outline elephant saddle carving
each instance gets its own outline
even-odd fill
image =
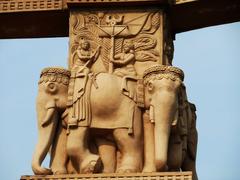
[[[68,126],[84,126],[94,128],[112,129],[119,128],[128,128],[130,133],[132,132],[132,126],[134,118],[135,109],[137,108],[138,101],[141,100],[143,105],[143,98],[139,98],[137,94],[143,94],[143,88],[139,88],[141,85],[142,79],[132,76],[128,76],[120,77],[112,74],[104,73],[99,73],[97,74],[89,74],[85,76],[73,79],[75,84],[70,83],[69,88],[73,88],[75,90],[69,89],[69,91],[73,97],[71,103],[68,104],[69,113],[68,120]],[[82,81],[81,87],[78,81]],[[78,89],[74,88],[78,84]],[[109,94],[112,94],[111,99]],[[77,93],[73,92],[77,90]]]

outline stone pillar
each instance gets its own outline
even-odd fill
[[[82,174],[78,175],[49,176],[49,178],[56,178],[99,179],[141,179],[145,177],[149,179],[173,179],[177,178],[191,180],[193,173],[196,180],[195,163],[196,151],[192,152],[190,159],[185,160],[189,153],[187,136],[188,132],[187,122],[192,122],[192,112],[188,103],[183,83],[184,75],[182,70],[172,66],[173,52],[173,38],[168,13],[170,1],[162,0],[68,0],[64,2],[69,11],[69,55],[68,64],[71,75],[67,95],[66,122],[67,133],[61,134],[65,137],[64,141],[64,152],[67,158],[60,170],[54,168],[53,163],[50,167],[51,171],[46,173],[35,173],[39,175],[62,174]],[[58,157],[51,156],[51,162],[58,162]],[[176,173],[157,173],[163,171],[180,171]],[[63,150],[59,145],[52,153]],[[63,144],[57,140],[56,144]],[[193,172],[179,172],[183,170]]]

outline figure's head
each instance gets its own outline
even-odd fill
[[[134,44],[131,42],[126,42],[124,45],[123,51],[125,52],[123,53],[129,53],[130,51],[134,51]]]
[[[89,41],[85,40],[82,40],[81,44],[81,48],[84,50],[89,50],[90,46],[90,45]]]

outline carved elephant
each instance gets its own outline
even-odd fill
[[[65,169],[68,156],[75,168],[77,173],[87,173],[95,171],[88,166],[93,161],[97,161],[98,156],[89,151],[89,134],[95,139],[98,146],[98,152],[101,157],[104,167],[103,172],[136,172],[147,171],[160,171],[166,168],[171,123],[175,120],[178,107],[178,94],[183,78],[183,72],[178,68],[167,66],[157,65],[146,70],[144,74],[144,86],[138,85],[137,80],[131,77],[121,78],[112,74],[102,73],[98,74],[92,81],[90,94],[91,116],[91,122],[85,126],[81,125],[73,128],[69,128],[69,133],[67,137],[64,128],[58,128],[64,132],[57,133],[59,137],[63,137],[63,152],[67,152],[64,159]],[[39,150],[35,153],[33,163],[33,169],[36,174],[44,174],[47,169],[38,170],[53,140],[54,128],[57,129],[57,124],[49,123],[48,127],[48,135],[42,135],[40,142],[45,142],[45,148],[39,147],[41,154],[39,154]],[[145,122],[149,118],[144,118],[144,133],[143,131],[142,110],[136,104],[141,104],[144,108],[149,110],[150,119],[155,125],[150,124]],[[39,120],[39,133],[47,129],[42,127],[46,124],[42,122],[43,116]],[[40,98],[39,103],[40,108],[39,113],[44,115],[48,114],[46,110],[43,113],[40,109],[46,106]],[[65,100],[67,95],[67,86],[60,91]],[[70,112],[68,116],[68,126],[71,124],[69,116],[72,116],[71,108],[67,108]],[[66,106],[66,101],[63,108],[57,108],[62,112]],[[46,95],[46,91],[43,86],[41,92]],[[120,158],[116,158],[116,151],[120,151],[118,152]],[[46,99],[51,99],[52,94]],[[143,145],[144,147],[144,160],[143,157]]]
[[[158,72],[162,71],[161,68],[158,70],[150,69],[145,73],[145,83],[149,87],[145,89],[146,104],[149,109],[144,115],[144,165],[143,172],[170,171],[177,171],[184,170],[193,172],[193,179],[197,180],[197,176],[195,166],[197,139],[195,106],[187,101],[187,99],[185,87],[182,82],[184,76],[182,71],[177,68],[168,66],[170,67],[165,67],[164,73],[161,76]],[[155,93],[156,90],[159,94],[152,99],[147,98],[149,93]],[[146,78],[149,73],[153,74],[151,78]],[[157,101],[159,103],[153,103]]]
[[[79,152],[79,147],[84,141],[81,137],[73,138],[76,134],[82,133],[87,129],[79,130],[81,128],[73,129],[69,128],[69,132],[68,136],[66,130],[62,125],[62,121],[68,123],[69,113],[70,108],[67,108],[68,88],[70,76],[70,72],[64,69],[52,68],[47,68],[42,71],[39,83],[39,87],[37,99],[38,134],[38,142],[33,156],[32,165],[33,172],[37,175],[74,173],[91,173],[92,169],[83,172],[84,166],[80,168],[76,164],[82,160],[73,161],[77,156],[85,156],[84,152]],[[120,151],[122,152],[126,151],[125,160],[123,155],[121,161],[122,167],[120,170],[126,169],[129,171],[141,171],[142,165],[142,131],[141,122],[136,121],[141,119],[141,111],[136,107],[134,102],[129,95],[127,96],[122,94],[122,78],[104,73],[98,76],[97,80],[99,87],[91,92],[91,96],[92,104],[98,104],[98,100],[94,102],[99,97],[98,93],[104,92],[107,98],[109,98],[110,93],[105,93],[105,88],[103,85],[110,82],[117,84],[119,86],[111,86],[109,92],[114,92],[112,88],[119,89],[119,92],[116,92],[114,98],[109,104],[105,104],[107,101],[101,100],[106,107],[112,108],[110,112],[104,113],[104,107],[101,106],[102,109],[96,109],[93,105],[92,114],[94,120],[90,127],[91,128],[98,128],[98,125],[94,124],[100,120],[95,117],[106,119],[98,115],[99,113],[105,116],[107,116],[109,121],[116,120],[115,114],[112,114],[111,111],[116,113],[119,106],[123,107],[118,110],[119,116],[118,123],[123,124],[124,128],[117,128],[120,125],[116,123],[112,125],[117,127],[109,127],[108,130],[114,129],[112,133]],[[112,150],[116,150],[114,142],[114,144],[107,142],[103,144],[104,138],[95,137],[99,148],[99,153],[103,156],[107,157],[105,153],[106,148],[101,147],[106,147],[106,143],[109,143],[111,152],[115,154]],[[50,169],[41,167],[41,164],[49,151],[51,146],[50,161]],[[95,154],[90,154],[94,157],[89,158],[86,156],[87,161],[84,165],[86,166],[99,156]],[[124,115],[124,111],[128,111],[131,109],[132,114],[128,114]],[[100,79],[106,81],[103,83],[98,81]],[[111,169],[115,171],[115,167],[111,167]],[[135,82],[129,84],[131,84],[135,86]],[[121,123],[122,119],[127,119]],[[106,129],[102,123],[103,129]],[[134,137],[132,135],[134,130]],[[105,162],[106,158],[102,160]],[[126,147],[130,145],[132,147]]]
[[[141,110],[136,103],[143,104],[145,109],[150,109],[150,115],[155,123],[155,141],[154,139],[155,149],[149,149],[150,146],[148,141],[144,141],[145,152],[154,150],[155,154],[147,153],[148,156],[152,156],[152,161],[155,169],[152,171],[161,171],[165,166],[167,161],[168,145],[169,140],[171,123],[175,118],[178,106],[178,94],[183,78],[183,72],[179,69],[174,67],[159,65],[155,65],[145,71],[144,78],[144,84],[140,89],[137,85],[137,80],[130,77],[121,78],[112,74],[102,73],[98,74],[94,79],[94,86],[92,86],[90,94],[91,99],[92,119],[89,127],[95,130],[93,134],[97,134],[98,141],[101,135],[110,137],[109,141],[105,140],[96,142],[99,146],[99,153],[103,162],[104,168],[104,172],[115,172],[114,167],[118,166],[116,172],[141,172],[143,167],[143,136]],[[85,157],[92,155],[81,147],[87,147],[87,143],[80,144],[85,141],[79,137],[83,135],[79,128],[71,129],[68,139],[68,147],[71,157],[78,157],[78,159],[83,159],[83,153]],[[113,157],[117,148],[120,153],[120,163]],[[111,155],[111,160],[106,160],[105,154]],[[145,157],[145,161],[151,161],[149,157]],[[149,163],[144,162],[146,170]],[[150,132],[144,131],[145,135]],[[108,147],[100,148],[104,145]],[[138,91],[142,88],[142,92]],[[142,102],[138,102],[140,98]],[[115,160],[115,164],[111,163]],[[117,146],[114,148],[114,143]],[[86,127],[85,129],[81,131],[86,131]]]
[[[94,77],[94,82],[87,81],[91,83],[91,90],[89,93],[91,108],[91,121],[87,126],[85,121],[78,121],[77,127],[70,127],[67,143],[67,148],[68,154],[73,163],[78,165],[78,172],[83,173],[89,173],[95,170],[90,165],[95,166],[94,161],[96,162],[98,158],[97,156],[89,151],[88,144],[89,140],[85,138],[89,133],[95,139],[98,146],[98,150],[104,167],[103,172],[113,173],[114,172],[140,172],[142,168],[142,154],[143,150],[142,146],[143,142],[142,133],[141,110],[137,106],[134,100],[136,93],[136,79],[129,77],[122,78],[112,74],[104,73],[100,73]],[[118,166],[116,169],[116,150],[118,149],[121,155],[121,162],[118,162]],[[69,113],[70,117],[68,122],[69,126],[72,126],[71,118],[73,115],[73,107],[69,107]],[[107,160],[111,154],[111,160]],[[82,112],[82,113],[86,114],[88,113]]]
[[[33,155],[32,164],[32,168],[33,172],[37,175],[52,174],[61,174],[67,172],[66,167],[68,160],[66,150],[66,129],[63,129],[62,122],[66,116],[63,112],[65,111],[67,102],[67,94],[70,75],[70,71],[60,68],[45,68],[41,73],[40,77],[39,86],[36,104],[38,124],[38,141]],[[48,152],[50,149],[51,146],[50,158],[50,162],[51,170],[46,168],[41,167],[41,165]]]
[[[148,172],[165,171],[167,167],[168,146],[169,142],[169,138],[171,130],[171,125],[176,117],[178,106],[178,95],[184,76],[183,72],[179,69],[175,67],[169,66],[155,66],[145,71],[144,75],[145,93],[145,107],[148,111],[144,115],[144,165],[143,172]]]

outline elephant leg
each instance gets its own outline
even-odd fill
[[[116,168],[116,147],[115,143],[105,138],[96,138],[96,142],[98,147],[99,153],[100,156],[103,164],[103,173],[114,173]]]
[[[198,178],[196,170],[196,164],[195,160],[191,159],[188,154],[187,152],[186,155],[182,165],[182,170],[185,171],[192,171],[193,179],[194,180],[198,180]]]
[[[76,169],[78,173],[91,173],[95,172],[98,165],[99,160],[100,160],[98,155],[94,154],[89,151],[88,138],[89,132],[89,128],[87,127],[78,127],[74,128],[71,128],[68,136],[67,143],[67,152],[73,165]]]
[[[144,163],[143,172],[156,172],[155,160],[155,156],[154,135],[154,124],[151,122],[150,121],[149,113],[145,112],[143,116],[144,135]]]
[[[183,144],[181,139],[179,135],[170,135],[169,141],[168,156],[167,160],[168,170],[171,171],[180,171],[181,165],[184,157]]]
[[[63,128],[61,123],[59,123],[58,126],[57,134],[56,134],[54,142],[52,147],[51,154],[51,162],[50,164],[53,174],[67,174],[67,172],[66,165],[68,160],[66,146],[67,140],[67,136],[66,129]]]
[[[141,149],[142,144],[140,140],[133,135],[129,135],[128,133],[128,129],[122,129],[118,128],[120,129],[115,129],[113,132],[114,138],[121,154],[121,161],[120,165],[117,170],[118,173],[135,172],[139,172],[141,171],[142,161],[142,147]]]

